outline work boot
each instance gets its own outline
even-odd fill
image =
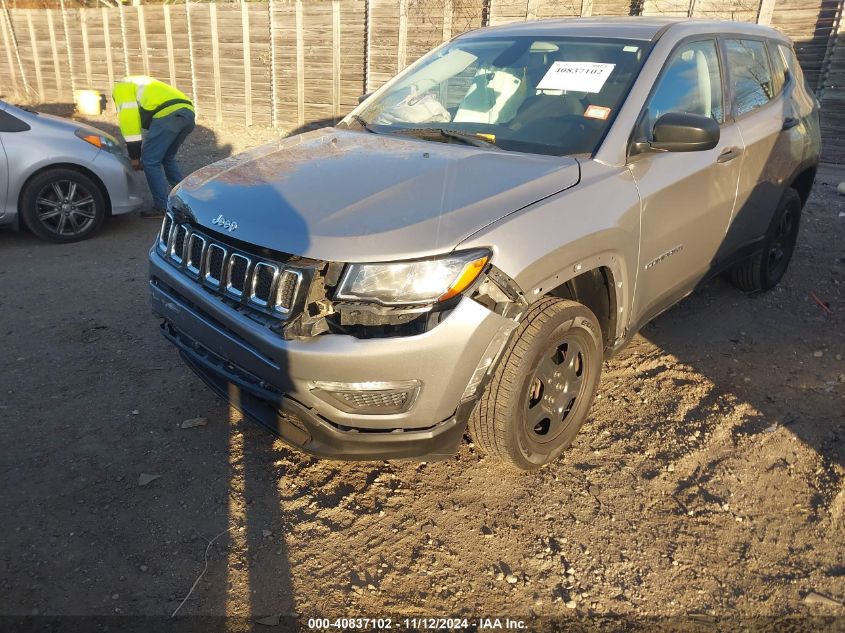
[[[164,216],[165,212],[164,210],[153,207],[145,209],[140,212],[140,217],[146,219],[160,219]]]

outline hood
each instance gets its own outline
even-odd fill
[[[536,201],[575,185],[579,178],[579,165],[573,158],[532,155],[414,139],[409,137],[326,128],[269,144],[212,164],[190,175],[174,190],[196,222],[212,231],[270,249],[320,260],[355,262],[398,260],[449,252],[466,237],[493,222]]]
[[[26,120],[34,128],[50,129],[56,131],[68,132],[72,135],[77,129],[81,129],[92,134],[101,135],[105,136],[117,142],[112,135],[94,126],[84,122],[52,115],[47,113],[26,111],[21,110],[21,113]]]

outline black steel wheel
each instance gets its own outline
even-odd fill
[[[572,421],[571,414],[585,390],[586,354],[583,348],[583,343],[575,333],[568,332],[559,340],[554,342],[542,354],[540,362],[529,383],[528,396],[525,400],[524,422],[526,438],[531,442],[538,445],[544,445],[554,442]]]
[[[802,206],[801,198],[795,190],[790,188],[784,194],[772,217],[761,251],[736,266],[730,271],[730,277],[733,284],[742,290],[750,292],[768,290],[778,284],[788,269],[796,245]]]
[[[773,231],[767,245],[767,261],[766,266],[768,277],[775,283],[781,279],[787,268],[796,243],[798,219],[800,212],[800,205],[795,209],[793,205],[787,204],[781,209],[779,214],[774,219]]]
[[[523,470],[535,470],[557,458],[572,442],[589,412],[599,379],[603,354],[601,330],[596,318],[588,308],[576,302],[548,297],[537,303],[523,319],[499,362],[492,380],[479,402],[470,420],[470,434],[483,451],[510,466]]]
[[[86,239],[101,225],[106,213],[106,205],[100,188],[87,176],[71,169],[57,168],[40,173],[27,183],[21,195],[21,204],[22,216],[28,228],[41,238],[51,241],[65,243]]]

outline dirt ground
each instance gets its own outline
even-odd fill
[[[528,628],[693,629],[845,630],[845,237],[845,198],[835,193],[845,169],[824,168],[804,213],[799,245],[784,283],[771,293],[748,297],[717,279],[647,326],[626,350],[606,364],[598,398],[581,433],[563,459],[534,475],[513,475],[481,456],[467,438],[458,455],[444,462],[349,463],[308,459],[226,409],[180,361],[149,311],[145,258],[159,224],[134,217],[111,218],[95,238],[77,245],[46,245],[27,233],[0,233],[0,615],[1,630],[83,630],[154,630],[192,622],[202,630],[278,630],[309,626],[309,617],[391,617],[395,626],[414,616],[462,616],[478,627],[481,616],[521,619]],[[190,170],[278,135],[274,130],[201,127],[181,152]],[[183,430],[182,421],[206,416],[208,425]],[[207,560],[207,569],[181,607]],[[830,317],[810,295],[829,305]],[[145,474],[161,477],[140,486]],[[98,123],[113,130],[111,118]]]

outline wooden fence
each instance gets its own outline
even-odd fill
[[[489,24],[550,17],[605,15],[645,15],[711,17],[769,24],[792,37],[810,85],[823,96],[829,155],[845,162],[845,150],[838,147],[845,132],[845,44],[838,45],[843,0],[272,0],[264,2],[121,6],[117,8],[0,9],[0,96],[34,102],[72,102],[75,89],[92,88],[108,94],[115,79],[128,74],[150,74],[179,86],[195,100],[200,118],[277,126],[290,130],[339,118],[355,105],[360,94],[374,89],[434,46],[460,33]]]
[[[395,74],[436,46],[456,35],[485,25],[489,22],[484,15],[485,5],[484,0],[368,0],[368,26],[367,57],[368,65],[366,80],[367,91],[374,90]]]
[[[824,144],[823,158],[828,161],[837,163],[845,164],[845,32],[842,31],[841,8],[839,18],[835,26],[822,69],[819,90],[822,107],[822,132]]]
[[[9,62],[0,64],[0,93],[10,93],[36,102],[73,101],[73,89],[92,88],[108,94],[115,79],[130,74],[148,74],[175,84],[194,99],[199,116],[219,121],[238,121],[248,124],[270,124],[292,129],[311,121],[339,118],[356,104],[363,87],[365,40],[365,4],[358,0],[325,0],[305,2],[275,2],[263,3],[221,4],[209,3],[121,7],[116,9],[8,10],[0,44]]]

